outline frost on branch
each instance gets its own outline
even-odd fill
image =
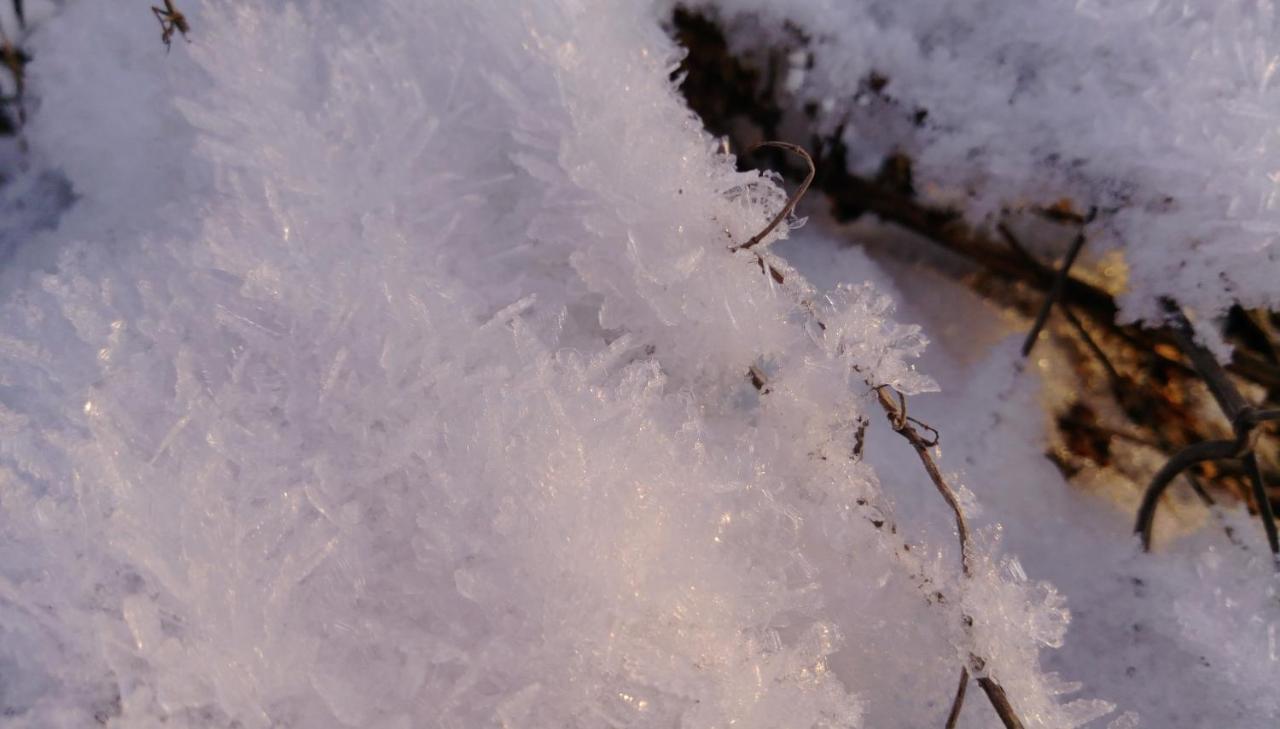
[[[818,292],[779,258],[780,283],[734,246],[761,229],[787,198],[768,177],[737,171],[679,100],[668,77],[677,56],[653,9],[634,4],[420,2],[255,4],[183,1],[193,34],[161,64],[151,26],[102,3],[71,3],[38,42],[44,98],[32,126],[33,156],[66,175],[79,197],[54,231],[34,237],[24,266],[8,269],[0,311],[3,399],[0,672],[21,665],[23,680],[1,694],[5,710],[25,726],[415,727],[792,727],[927,726],[944,718],[958,663],[979,648],[1030,726],[1074,727],[1103,712],[1100,704],[1059,704],[1060,687],[1039,670],[1040,648],[1057,644],[1065,617],[1057,600],[991,568],[968,588],[943,554],[954,544],[949,527],[908,532],[894,514],[940,507],[894,501],[900,475],[882,482],[857,452],[860,420],[873,410],[867,380],[917,394],[935,386],[909,364],[924,348],[919,331],[893,323],[887,299],[868,286]],[[768,375],[768,393],[746,375],[754,364]],[[975,618],[974,647],[960,615]]]

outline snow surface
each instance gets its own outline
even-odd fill
[[[812,228],[765,254],[786,282],[764,275],[754,252],[729,250],[761,228],[785,198],[771,178],[738,171],[686,109],[668,79],[679,53],[661,29],[667,8],[646,2],[178,1],[194,31],[166,54],[145,3],[72,2],[36,30],[26,164],[1,195],[0,351],[0,723],[16,727],[656,727],[940,727],[966,656],[980,654],[1030,727],[1145,725],[1271,727],[1277,707],[1276,583],[1253,528],[1241,524],[1246,554],[1209,529],[1140,557],[1128,533],[1130,506],[1071,490],[1042,458],[1041,379],[1021,369],[995,317],[944,284],[906,292],[892,271]],[[950,514],[877,407],[869,385],[891,384],[912,396],[912,413],[942,430],[941,462],[980,516],[972,579],[962,579]],[[945,330],[947,315],[963,304],[990,350]],[[940,331],[941,349],[893,318],[893,300]],[[996,719],[974,686],[960,725],[989,727]],[[861,418],[871,421],[865,459],[852,457]],[[767,393],[751,387],[750,366],[767,374]]]

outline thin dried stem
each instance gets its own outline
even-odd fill
[[[1119,386],[1122,378],[1108,356],[1089,332],[1067,301],[1059,301],[1059,309],[1106,371],[1113,386]],[[1014,251],[1028,264],[1034,266],[1040,265],[1007,226],[1004,222],[999,222],[996,227],[999,234],[1009,246]],[[1043,311],[1047,311],[1050,304],[1062,293],[1060,289],[1056,294],[1052,294],[1046,299]],[[1055,284],[1066,281],[1066,268],[1055,279]],[[1035,336],[1029,336],[1029,343]],[[1025,356],[1029,351],[1023,351]]]
[[[945,725],[945,729],[954,729],[958,720],[963,705],[967,690],[967,686],[970,679],[967,667],[962,667],[959,683]]]
[[[954,492],[946,482],[928,449],[937,443],[937,438],[925,439],[913,426],[914,419],[906,417],[905,398],[898,392],[899,402],[895,403],[894,398],[887,393],[889,386],[880,386],[875,388],[880,403],[895,431],[904,437],[912,446],[936,488],[953,511],[959,538],[963,573],[967,577],[972,575],[970,560],[970,536],[966,518]],[[937,434],[936,430],[927,428]]]
[[[1183,471],[1200,462],[1233,458],[1239,454],[1239,444],[1233,440],[1217,440],[1202,442],[1190,445],[1175,453],[1156,475],[1144,494],[1137,516],[1134,531],[1140,535],[1144,551],[1150,551],[1152,528],[1155,513],[1160,497],[1172,481]]]
[[[809,153],[800,146],[786,142],[774,141],[767,141],[753,147],[748,151],[753,151],[762,147],[775,147],[789,151],[801,157],[805,162],[809,169],[807,176],[797,190],[791,195],[786,204],[771,220],[764,228],[745,243],[732,249],[737,250],[750,249],[757,245],[791,214],[812,183],[816,175],[816,167]]]
[[[908,441],[917,454],[934,485],[954,512],[961,552],[962,572],[967,579],[973,576],[970,554],[970,535],[966,517],[955,493],[947,483],[928,449],[937,443],[936,430],[928,426],[921,425],[936,434],[932,440],[926,440],[912,424],[920,422],[906,415],[906,398],[895,390],[896,399],[888,393],[890,386],[876,386],[875,391],[880,404],[893,428]],[[1023,729],[1023,725],[1013,708],[1002,686],[989,676],[982,676],[978,682],[1007,729]],[[962,670],[962,678],[946,726],[953,727],[961,709],[968,677],[967,667]],[[976,666],[985,665],[985,661],[972,653],[969,660]]]
[[[1216,507],[1216,502],[1205,488],[1198,477],[1192,471],[1186,471],[1186,478],[1188,482],[1197,496],[1206,507],[1211,509]]]
[[[938,433],[935,429],[908,415],[906,397],[895,389],[896,399],[889,394],[890,386],[868,383],[873,389],[892,427],[910,443],[935,486],[953,512],[957,528],[963,574],[967,578],[974,576],[971,562],[970,533],[966,518],[955,492],[950,488],[928,450],[938,444]],[[804,181],[785,206],[761,232],[754,236],[746,243],[731,250],[750,249],[758,244],[790,213],[816,177],[816,168],[810,155],[798,146],[782,142],[767,142],[757,146],[773,146],[801,155],[810,169]],[[1016,715],[1002,687],[989,675],[977,679],[1007,729],[1022,729],[1023,725]],[[947,727],[953,727],[960,713],[969,676],[968,666],[962,667],[961,678],[948,720]],[[981,658],[971,653],[968,660],[978,670],[987,663]],[[860,431],[854,455],[860,455],[862,436]],[[748,370],[754,383],[764,379],[755,372]],[[927,438],[916,428],[917,424],[931,435]],[[755,386],[762,392],[766,392],[760,383]],[[819,320],[818,325],[825,329]]]
[[[978,684],[983,690],[1006,729],[1024,729],[1024,725],[1020,720],[1013,708],[1002,686],[989,676],[985,676],[977,679]]]
[[[1083,225],[1077,234],[1062,266],[1055,275],[1049,291],[1024,342],[1022,349],[1022,357],[1028,357],[1038,337],[1046,322],[1055,302],[1061,298],[1071,268],[1083,247],[1086,241]]]
[[[1041,265],[1029,252],[1021,243],[1004,222],[999,222],[996,226],[997,231],[1010,248],[1022,258],[1024,262],[1037,267]]]
[[[1113,387],[1121,387],[1122,379],[1119,373],[1105,352],[1097,342],[1089,333],[1083,323],[1072,310],[1066,302],[1061,302],[1059,309],[1106,371],[1108,378]]]
[[[1194,340],[1194,329],[1178,305],[1170,299],[1164,299],[1163,304],[1170,319],[1169,329],[1176,344],[1191,361],[1197,372],[1206,382],[1215,400],[1228,419],[1234,422],[1247,405],[1246,401],[1210,352]]]

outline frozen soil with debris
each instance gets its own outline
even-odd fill
[[[1052,354],[1024,366],[1010,321],[953,283],[844,245],[824,220],[739,250],[786,202],[776,178],[740,170],[685,105],[671,79],[681,52],[664,30],[669,4],[635,1],[307,0],[273,3],[178,0],[193,32],[166,53],[147,3],[62,2],[29,37],[31,117],[0,200],[0,724],[15,727],[662,727],[739,729],[943,726],[962,665],[1000,683],[1026,727],[1271,727],[1280,713],[1277,581],[1259,529],[1240,508],[1223,514],[1236,539],[1191,505],[1171,510],[1155,554],[1140,554],[1129,528],[1137,492],[1104,482],[1081,490],[1045,460],[1045,406],[1065,385]],[[1274,207],[1261,177],[1278,152],[1265,120],[1271,74],[1248,64],[1267,59],[1269,5],[1231,2],[1184,11],[1122,3],[948,5],[790,2],[724,10],[829,27],[816,94],[838,94],[839,66],[894,57],[938,119],[918,150],[939,179],[969,185],[975,216],[1033,180],[1097,204],[1132,203],[1133,219],[1117,214],[1115,246],[1150,221],[1193,236],[1124,246],[1134,273],[1129,315],[1146,316],[1174,266],[1194,290],[1182,302],[1208,316],[1234,297],[1275,305]],[[952,514],[876,401],[877,385],[906,394],[912,415],[942,433],[934,453],[975,527],[965,578]],[[1090,105],[1152,80],[1151,109],[1179,108],[1174,120],[1124,111],[1118,139],[1081,131]],[[1059,81],[1111,52],[1132,80],[1083,82],[1081,97],[1056,98]],[[1183,46],[1235,35],[1243,70],[1202,64]],[[1026,86],[1003,128],[971,112],[1002,83]],[[989,727],[998,722],[982,691],[971,685],[958,727]],[[1026,38],[1018,74],[993,60],[989,36]],[[1045,154],[1083,154],[1096,161],[1069,175],[1037,163]],[[975,153],[975,140],[1001,135],[1009,146]],[[1179,202],[1168,218],[1148,202],[1170,196]],[[1075,110],[1064,118],[1041,112],[1049,100]]]

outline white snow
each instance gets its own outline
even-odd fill
[[[892,272],[816,230],[758,249],[786,278],[775,283],[752,251],[730,251],[764,226],[786,198],[772,177],[737,172],[667,80],[680,52],[661,30],[666,6],[621,0],[290,2],[177,1],[193,30],[166,54],[147,3],[70,2],[35,31],[25,166],[0,192],[0,574],[0,724],[17,727],[562,727],[801,728],[941,726],[962,664],[980,654],[1029,727],[1132,726],[1269,726],[1280,667],[1274,639],[1280,606],[1255,528],[1241,524],[1252,559],[1208,529],[1156,555],[1136,555],[1125,510],[1070,489],[1041,457],[1043,434],[1035,373],[1020,371],[995,317],[945,284],[907,293]],[[1231,295],[1275,304],[1267,270],[1242,254],[1266,220],[1258,175],[1274,150],[1244,155],[1262,123],[1242,114],[1230,130],[1236,153],[1187,160],[1169,152],[1200,106],[1163,128],[1148,119],[1132,133],[1165,135],[1090,179],[1129,174],[1143,195],[1175,194],[1197,220],[1224,220],[1212,245],[1170,244],[1201,282],[1209,265],[1241,284]],[[981,516],[972,579],[963,579],[951,515],[875,402],[872,384],[910,393],[913,414],[943,431],[940,464]],[[1040,147],[1028,141],[983,156],[993,195],[1029,184]],[[925,349],[927,329],[897,323],[893,301],[932,328],[966,305],[975,334]],[[857,12],[903,28],[885,37],[915,55],[917,29],[946,25],[935,12],[911,21],[872,3]],[[826,11],[838,32],[867,34],[854,12],[790,0],[797,21]],[[990,118],[920,151],[938,171]],[[1156,264],[1140,262],[1154,244],[1134,242],[1135,291],[1158,295]],[[990,726],[996,719],[973,685],[960,726]],[[1139,163],[1158,164],[1214,164],[1188,182]],[[1190,20],[1133,52],[1198,38]],[[1072,120],[1037,126],[1054,144],[1080,136]],[[1193,193],[1232,172],[1242,180],[1220,199]],[[871,421],[865,459],[852,457],[862,418]],[[972,111],[920,92],[934,114]],[[1213,674],[1189,673],[1184,661],[1203,654]],[[836,72],[821,65],[794,82],[806,86]],[[1143,679],[1125,684],[1120,662],[1141,664]],[[750,366],[767,375],[766,392],[751,386]],[[1140,21],[1116,9],[1116,33]],[[1100,131],[1079,140],[1093,154]]]

